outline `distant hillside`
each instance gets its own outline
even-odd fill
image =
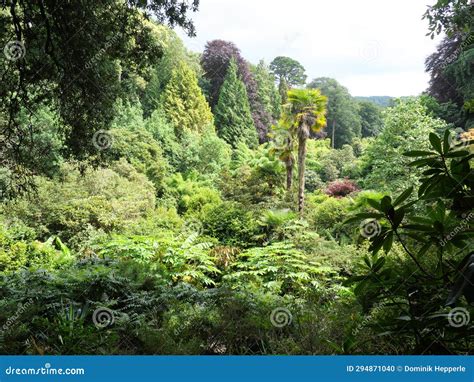
[[[387,107],[391,106],[391,101],[396,97],[386,96],[365,96],[367,97],[361,96],[355,96],[354,98],[361,101],[366,101],[371,102],[378,105],[382,107]]]

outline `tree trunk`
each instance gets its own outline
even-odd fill
[[[304,202],[305,180],[305,163],[307,150],[306,148],[306,144],[309,134],[307,126],[303,126],[299,135],[298,154],[298,182],[299,180],[298,189],[298,210],[301,215],[304,208]]]
[[[293,173],[294,163],[293,158],[289,157],[285,162],[286,168],[286,188],[288,192],[290,192],[292,187]]]

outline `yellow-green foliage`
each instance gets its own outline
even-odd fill
[[[316,231],[338,239],[341,234],[344,227],[343,221],[350,215],[349,208],[351,204],[351,200],[348,198],[336,198],[324,195],[310,195],[308,198],[308,219]]]
[[[136,129],[132,131],[126,129],[119,128],[110,130],[110,133],[113,138],[113,143],[109,149],[104,154],[113,160],[120,158],[124,158],[140,173],[145,174],[150,181],[152,181],[157,191],[161,191],[164,178],[169,168],[168,161],[164,158],[162,150],[158,142],[154,140],[151,133],[143,129]]]
[[[26,197],[17,200],[4,207],[4,214],[12,219],[17,219],[36,230],[39,237],[46,238],[54,234],[58,234],[64,239],[72,239],[91,229],[99,229],[107,232],[121,230],[153,212],[155,205],[155,189],[143,174],[138,173],[127,161],[122,160],[113,164],[112,168],[86,169],[83,175],[72,165],[65,165],[61,172],[61,179],[52,180],[40,177],[36,178],[37,189],[34,201]]]
[[[162,106],[168,118],[175,128],[177,135],[186,130],[197,131],[201,132],[213,124],[213,117],[209,106],[199,87],[196,75],[186,63],[180,63],[172,72],[171,78],[165,89],[161,100]]]
[[[0,274],[13,272],[23,268],[35,268],[52,269],[71,262],[73,258],[68,250],[59,239],[51,239],[44,243],[37,241],[32,242],[20,241],[15,241],[9,238],[7,233],[0,230]],[[57,250],[53,245],[54,242],[61,250]]]
[[[178,211],[183,214],[191,215],[199,214],[206,209],[219,204],[222,202],[218,191],[203,184],[197,181],[185,179],[179,173],[171,177],[167,182],[167,194],[175,199]]]

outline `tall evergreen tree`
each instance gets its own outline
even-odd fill
[[[239,79],[244,83],[246,90],[254,124],[258,134],[260,143],[267,141],[267,134],[268,126],[265,121],[267,118],[264,108],[257,95],[257,85],[248,63],[242,56],[240,51],[236,45],[231,42],[220,40],[214,40],[208,42],[201,57],[201,63],[204,73],[206,82],[207,80],[209,100],[213,112],[219,100],[220,90],[226,76],[229,64],[232,59],[236,62]]]
[[[141,100],[142,101],[144,117],[147,118],[159,107],[161,96],[171,78],[174,69],[178,68],[183,61],[199,76],[201,69],[199,60],[194,53],[188,51],[179,36],[174,31],[163,25],[156,25],[154,28],[154,35],[156,35],[163,47],[163,56],[158,60],[153,62],[153,66],[150,70],[149,80],[143,92]]]
[[[235,148],[239,142],[243,142],[252,148],[258,144],[258,136],[253,122],[246,90],[244,83],[240,80],[237,74],[237,66],[236,62],[233,58],[229,65],[227,73],[220,91],[219,99],[215,109],[215,115],[218,135],[225,140]]]
[[[287,92],[288,93],[289,88],[287,83],[285,79],[283,78],[282,78],[279,83],[279,87],[278,89],[280,96],[281,102],[284,106],[287,102],[288,98]]]
[[[274,80],[263,60],[259,64],[251,69],[253,73],[257,87],[257,97],[258,101],[261,106],[261,111],[260,120],[263,122],[264,130],[259,132],[259,141],[264,142],[268,140],[268,128],[272,125],[276,123],[280,115],[281,103],[281,99],[277,89],[276,88]]]
[[[209,106],[199,86],[196,75],[192,69],[185,63],[180,63],[177,68],[173,70],[171,78],[162,95],[161,101],[161,105],[167,117],[174,127],[177,135],[180,136],[184,130],[201,132],[213,124],[213,116]]]

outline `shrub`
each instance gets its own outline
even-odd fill
[[[352,181],[348,179],[344,179],[342,180],[336,180],[330,183],[326,188],[325,193],[330,196],[338,198],[344,197],[350,194],[359,190],[356,184]]]
[[[244,209],[242,205],[234,202],[224,202],[206,211],[202,221],[205,234],[218,239],[222,244],[241,247],[248,247],[255,244],[255,236],[258,231],[258,226],[255,217],[248,211]]]
[[[174,236],[172,232],[163,231],[160,236],[151,237],[141,236],[126,237],[122,236],[116,236],[104,243],[98,243],[96,247],[99,254],[112,259],[123,261],[133,261],[147,269],[155,276],[161,278],[166,284],[171,285],[182,282],[200,286],[205,285],[212,285],[216,282],[210,277],[219,273],[214,263],[214,257],[209,253],[213,243],[203,241],[196,232],[186,237]]]
[[[70,164],[63,166],[60,179],[52,180],[40,177],[35,178],[37,189],[34,201],[30,200],[27,195],[4,206],[4,214],[23,223],[35,230],[38,239],[45,240],[51,236],[58,236],[70,246],[79,247],[88,235],[83,234],[94,231],[118,232],[135,223],[153,212],[155,205],[155,189],[143,174],[138,173],[132,166],[125,161],[120,161],[113,164],[112,168],[86,168],[83,175],[76,166]]]
[[[344,220],[348,217],[350,213],[349,209],[351,202],[346,198],[336,198],[323,195],[318,196],[310,196],[308,199],[308,220],[317,232],[329,238],[338,239],[347,232],[351,231],[343,225]]]
[[[24,268],[39,269],[53,269],[61,267],[71,262],[73,258],[68,248],[63,244],[59,238],[51,238],[47,241],[43,243],[38,241],[17,241],[12,239],[6,231],[0,229],[0,274],[14,272]]]
[[[265,242],[270,241],[280,241],[284,239],[284,227],[289,223],[296,218],[297,214],[287,209],[282,210],[270,210],[263,212],[262,217],[257,221],[260,227],[261,233],[258,237]]]
[[[282,163],[269,145],[260,145],[257,149],[253,150],[241,143],[234,152],[230,168],[222,172],[219,184],[225,198],[235,200],[247,206],[252,205],[258,205],[264,208],[274,208],[284,194],[284,175],[285,171]]]
[[[213,128],[209,128],[201,133],[184,129],[179,138],[175,134],[174,128],[166,120],[166,118],[161,110],[156,110],[147,121],[146,126],[147,129],[159,143],[162,148],[167,159],[175,171],[185,174],[194,171],[211,178],[217,175],[220,170],[229,164],[231,156],[231,150],[228,144],[217,136]]]
[[[164,158],[162,150],[158,142],[154,140],[152,135],[147,130],[137,128],[132,131],[124,129],[112,129],[109,132],[113,140],[110,148],[104,151],[104,156],[113,167],[113,162],[123,158],[134,167],[137,172],[145,174],[152,183],[159,194],[162,192],[164,179],[168,172],[170,167],[166,159]]]
[[[306,192],[312,192],[323,188],[324,184],[320,176],[317,172],[312,170],[309,170],[305,172],[305,188]]]
[[[186,179],[179,173],[174,175],[167,180],[166,191],[165,195],[174,199],[179,214],[191,216],[193,215],[198,216],[206,209],[221,203],[220,195],[218,191],[208,186],[204,183],[194,179]]]
[[[321,266],[310,259],[301,251],[296,249],[291,243],[285,242],[279,242],[266,247],[248,249],[239,256],[239,261],[235,263],[234,267],[235,271],[225,276],[224,280],[232,282],[232,285],[240,285],[244,287],[250,283],[277,294],[283,294],[288,293],[296,295],[308,292],[313,288],[317,289],[325,279],[332,271],[330,268]]]

